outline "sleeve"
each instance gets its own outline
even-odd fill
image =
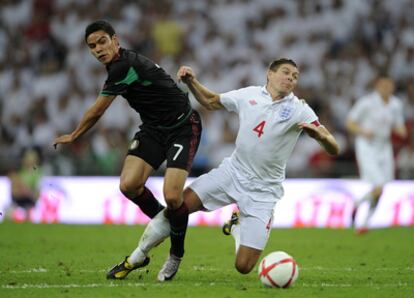
[[[349,113],[347,118],[352,121],[355,122],[360,122],[360,121],[365,113],[366,105],[365,103],[366,101],[362,99],[356,102],[356,103],[351,109]]]
[[[108,71],[108,77],[106,81],[100,94],[104,96],[111,95],[121,95],[127,92],[128,87],[131,83],[137,79],[137,75],[133,67],[129,65],[124,61],[119,61],[110,67]]]
[[[304,103],[303,110],[301,114],[301,117],[300,122],[310,123],[315,125],[318,126],[320,125],[318,117],[311,107],[306,103]]]
[[[228,111],[233,112],[239,113],[240,107],[240,102],[243,96],[245,87],[242,89],[235,90],[220,94],[220,101],[221,103]]]
[[[404,119],[404,114],[403,105],[401,101],[397,100],[395,102],[394,114],[395,112],[394,119],[394,127],[398,127],[404,125],[405,120]]]

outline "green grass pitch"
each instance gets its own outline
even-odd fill
[[[240,275],[234,268],[234,243],[232,237],[222,235],[220,227],[189,227],[186,243],[186,255],[179,272],[173,282],[161,283],[156,282],[156,275],[167,256],[169,240],[151,252],[151,263],[141,271],[134,271],[123,281],[106,281],[105,276],[106,270],[119,262],[134,249],[144,226],[128,226],[102,225],[98,226],[22,224],[2,223],[0,227],[0,297],[199,297],[229,298],[248,297],[414,297],[414,228],[394,228],[373,230],[362,236],[356,236],[351,229],[330,230],[326,229],[273,229],[265,254],[277,250],[283,250],[294,256],[300,267],[299,277],[293,287],[288,289],[275,289],[265,288],[260,284],[256,270],[247,275]]]

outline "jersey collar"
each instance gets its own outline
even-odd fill
[[[283,98],[277,101],[276,101],[272,103],[279,103],[291,100],[295,97],[294,96],[293,92],[291,92]],[[265,85],[261,87],[261,90],[264,95],[270,98],[271,101],[273,101],[269,92],[267,91],[266,86],[266,85]]]

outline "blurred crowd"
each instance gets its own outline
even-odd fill
[[[94,129],[74,144],[55,150],[52,146],[53,139],[59,134],[71,132],[77,124],[85,109],[94,101],[106,78],[106,69],[90,55],[84,41],[84,28],[93,20],[104,18],[113,24],[123,47],[134,49],[154,60],[173,76],[181,65],[191,65],[202,82],[213,90],[222,92],[250,85],[265,85],[267,64],[272,60],[283,57],[291,58],[298,63],[301,74],[296,94],[307,101],[338,140],[342,149],[341,155],[334,159],[321,151],[317,143],[305,136],[300,138],[287,169],[287,177],[352,177],[357,175],[352,138],[346,133],[344,126],[348,111],[357,98],[371,91],[371,82],[380,71],[386,70],[396,82],[396,95],[403,100],[410,137],[405,140],[394,139],[398,178],[414,179],[414,0],[377,1],[373,0],[299,0],[295,1],[275,0],[151,0],[1,0],[0,5],[0,175],[6,174],[19,166],[18,160],[26,148],[38,147],[44,175],[118,175],[130,140],[140,124],[140,119],[120,96]],[[198,175],[215,166],[233,151],[238,124],[237,116],[224,111],[206,113],[192,98],[195,107],[203,116],[204,132],[192,175]]]

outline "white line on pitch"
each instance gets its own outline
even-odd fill
[[[148,283],[118,283],[120,284],[114,283],[103,283],[99,284],[95,283],[91,284],[83,284],[85,285],[77,284],[47,284],[43,283],[41,284],[33,284],[11,285],[3,285],[2,288],[5,289],[31,289],[36,288],[40,289],[59,288],[99,288],[104,287],[108,288],[117,287],[138,287],[149,286],[150,284]],[[150,285],[153,286],[159,286],[157,285],[159,284],[155,283]]]
[[[80,285],[82,284],[47,284],[44,283],[40,284],[32,284],[10,285],[4,285],[0,288],[13,290],[20,289],[32,289],[71,288],[104,288],[127,287],[157,287],[163,285],[160,283],[98,283]],[[399,281],[394,283],[384,284],[382,283],[378,284],[371,282],[372,283],[358,284],[354,285],[349,283],[324,283],[326,282],[318,283],[298,283],[298,285],[309,288],[339,288],[362,287],[370,287],[378,289],[385,288],[396,288],[407,287],[408,283]],[[201,287],[205,287],[205,284],[197,283],[192,286]],[[210,283],[209,286],[215,286],[215,283]]]
[[[335,268],[324,267],[318,266],[312,267],[300,267],[300,270],[305,271],[325,271],[354,272],[359,272],[368,270],[369,271],[414,271],[414,267],[410,267],[400,268],[396,267],[370,268],[355,268],[351,267]],[[0,274],[13,274],[34,273],[38,273],[59,272],[64,270],[51,270],[43,268],[30,268],[32,269],[20,270],[0,271]],[[213,267],[209,267],[193,266],[192,269],[198,271],[218,271],[223,272],[223,269]],[[84,273],[100,273],[108,271],[104,269],[98,270],[86,270],[80,269],[82,270],[75,270],[73,271]],[[231,267],[230,269],[224,271],[230,271],[228,272],[234,271]]]
[[[305,287],[317,288],[321,287],[332,288],[340,288],[361,287],[370,287],[378,289],[385,288],[396,288],[407,287],[409,283],[399,281],[398,282],[386,284],[382,283],[376,283],[372,282],[363,284],[353,284],[345,283],[341,284],[333,283],[324,283],[326,282],[318,283],[297,283]]]

